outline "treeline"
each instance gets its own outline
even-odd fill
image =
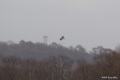
[[[65,55],[75,60],[83,58],[87,59],[87,61],[92,61],[92,57],[93,55],[88,53],[81,45],[78,45],[74,48],[71,46],[67,48],[61,45],[54,42],[49,45],[46,45],[42,43],[36,42],[38,43],[34,43],[30,41],[26,42],[23,40],[22,40],[17,44],[12,41],[6,42],[0,42],[0,54],[4,56],[13,55],[21,57],[22,59],[33,58],[38,60],[48,58],[50,56]]]
[[[42,43],[35,43],[29,42],[31,41],[26,42],[22,40],[17,44],[11,41],[9,43],[5,42],[0,42],[0,80],[103,80],[102,76],[103,77],[108,77],[108,76],[112,78],[114,77],[115,78],[110,80],[114,80],[117,79],[119,80],[120,74],[120,48],[118,47],[115,49],[118,51],[116,51],[109,49],[104,48],[101,46],[96,47],[98,48],[94,48],[88,53],[81,45],[77,45],[74,49],[72,46],[68,48],[64,47],[61,45],[54,42],[53,43],[49,45],[45,45]],[[104,80],[108,80],[108,78],[104,78]]]
[[[50,58],[40,60],[32,59],[22,59],[18,57],[12,56],[2,57],[1,55],[0,62],[1,62],[0,67],[0,80],[102,80],[102,76],[117,77],[115,78],[119,80],[120,74],[120,53],[110,50],[106,50],[105,52],[100,54],[96,54],[93,58],[93,63],[88,63],[85,59],[81,59],[76,61],[78,63],[77,66],[74,66],[74,63],[75,61],[69,57],[63,55],[53,56],[48,57]],[[104,80],[108,80],[107,78]],[[116,79],[112,79],[110,80],[114,80]]]

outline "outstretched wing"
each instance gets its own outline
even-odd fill
[[[63,35],[60,39],[60,40],[65,39]]]

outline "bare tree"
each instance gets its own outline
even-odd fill
[[[1,60],[2,64],[8,64],[13,66],[17,66],[20,62],[21,61],[20,57],[14,56],[8,56],[6,57],[2,57]]]
[[[119,74],[119,71],[118,73],[119,69],[117,72],[116,69],[119,65],[117,64],[120,63],[120,54],[117,53],[117,52],[110,50],[109,50],[104,53],[97,55],[93,58],[95,62],[94,65],[96,68],[94,70],[95,73],[99,75],[99,77],[106,76],[113,76]]]
[[[0,66],[0,80],[26,80],[26,79],[23,72],[18,68],[16,67],[14,67],[8,64],[7,64]]]
[[[28,80],[32,80],[33,78],[33,73],[35,69],[37,61],[34,59],[25,59],[27,60],[22,60],[20,64],[20,68],[24,73]]]
[[[88,64],[86,60],[82,58],[82,59],[77,61],[78,63],[78,65],[74,71],[73,78],[73,80],[90,80],[90,75],[89,71],[90,73],[90,68],[91,68],[90,64]]]
[[[85,47],[84,49],[81,45],[77,45],[75,49],[83,53],[86,53]]]

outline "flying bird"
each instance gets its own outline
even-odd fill
[[[65,39],[63,35],[60,39],[60,40]]]

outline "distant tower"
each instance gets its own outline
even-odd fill
[[[44,40],[44,44],[47,45],[47,40],[48,36],[43,36]]]

